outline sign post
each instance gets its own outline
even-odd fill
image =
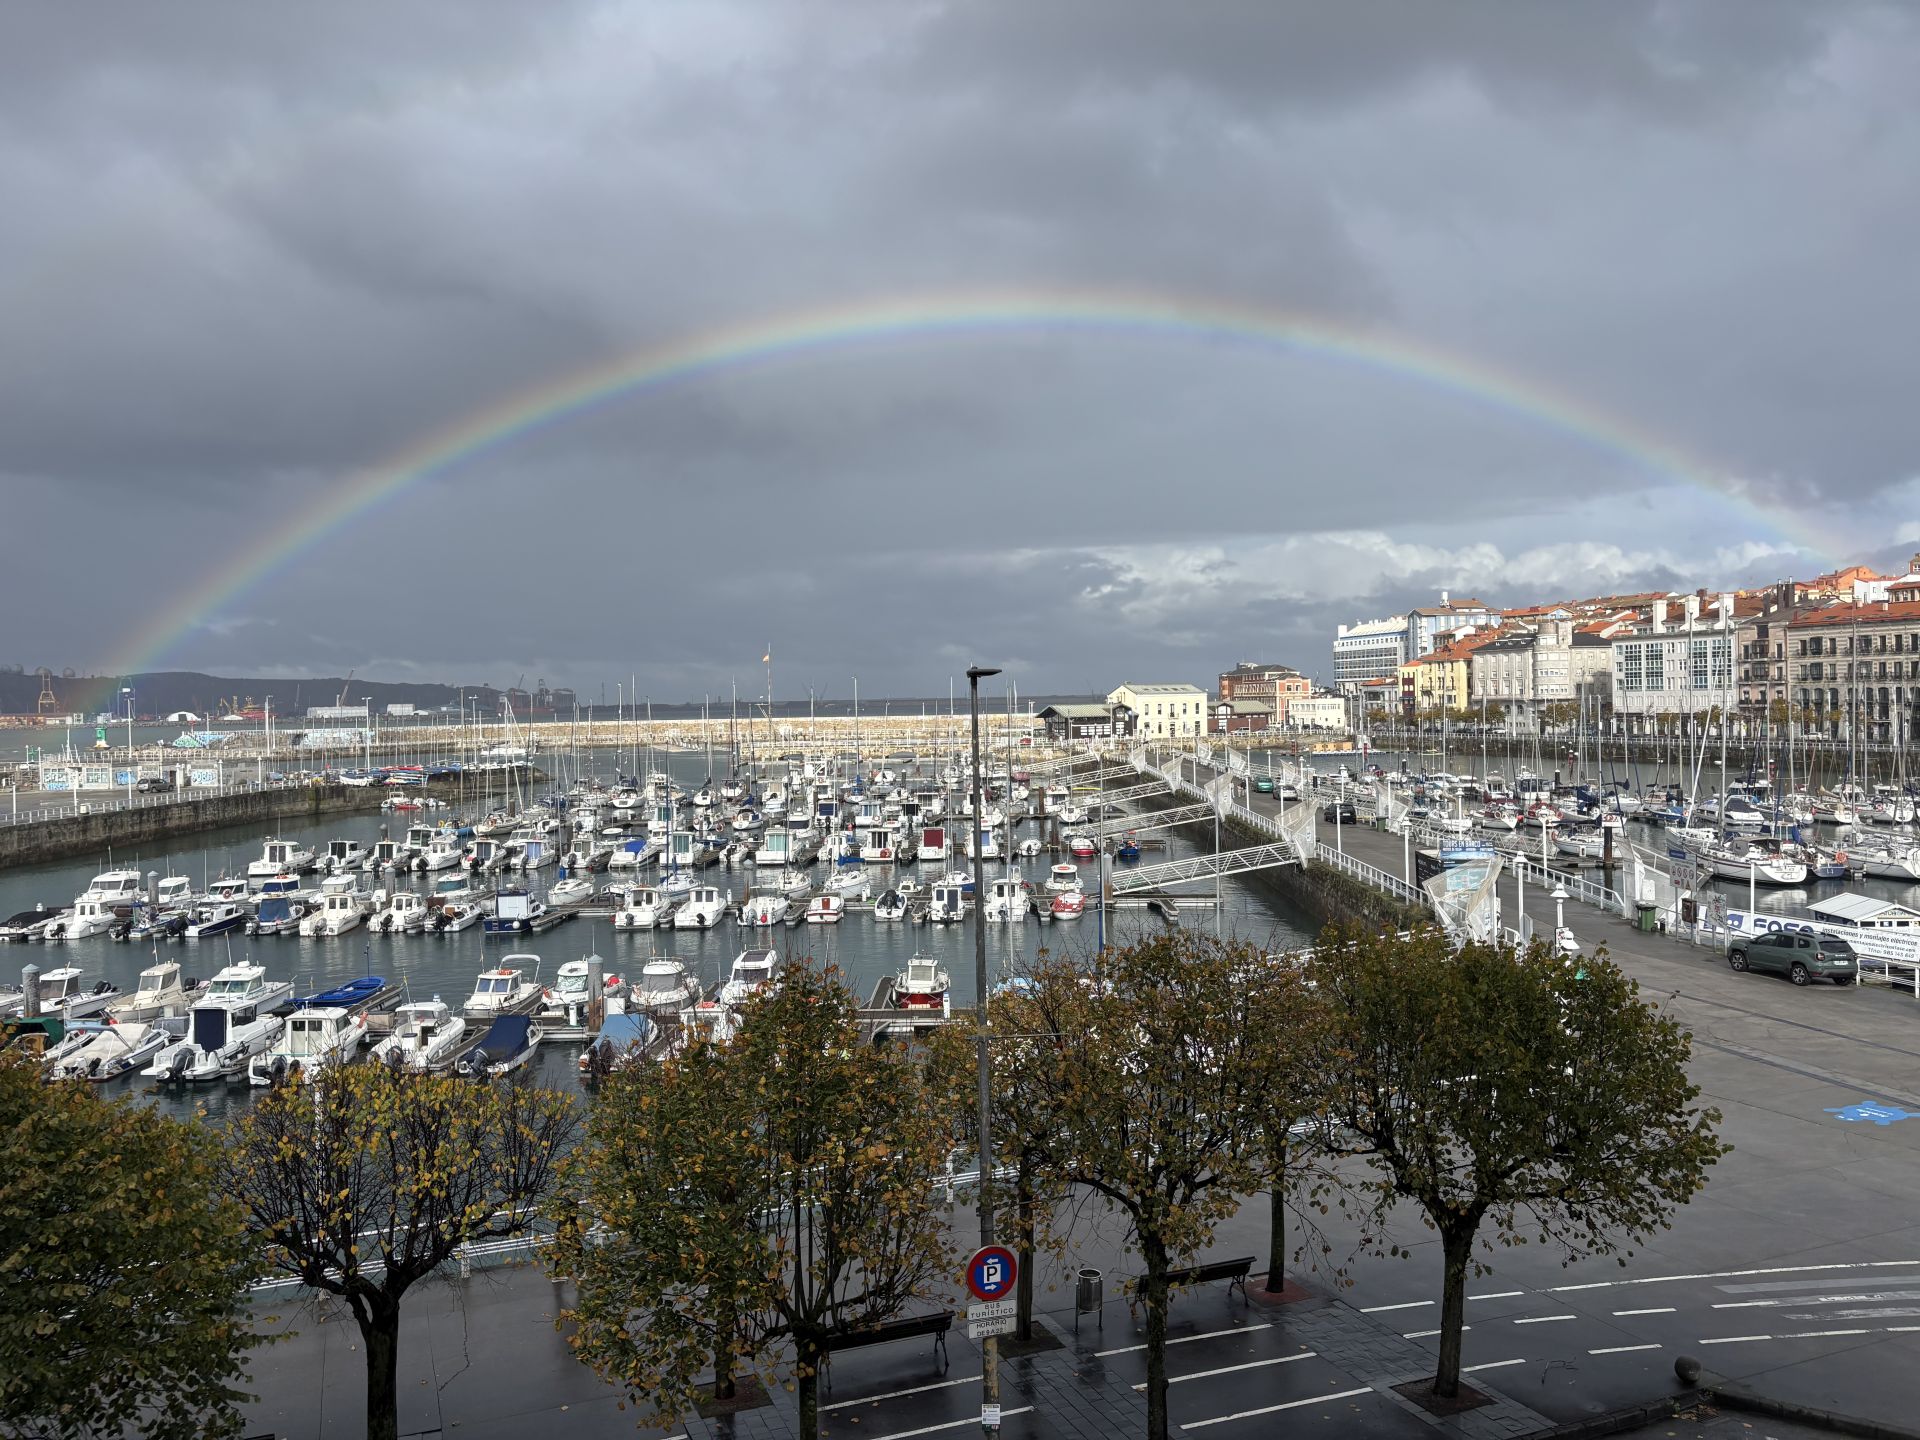
[[[1018,1275],[1018,1259],[1009,1248],[995,1243],[980,1247],[969,1257],[965,1270],[964,1278],[972,1300],[967,1312],[969,1338],[978,1339],[1012,1333],[1017,1326],[1015,1291]],[[998,1430],[1002,1412],[996,1395],[984,1397],[981,1410],[981,1425],[985,1431]]]

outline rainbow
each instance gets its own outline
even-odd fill
[[[722,372],[775,365],[902,339],[938,341],[1025,332],[1058,333],[1116,341],[1235,343],[1258,351],[1325,360],[1423,386],[1551,431],[1638,468],[1723,497],[1779,538],[1827,558],[1842,551],[1840,543],[1812,539],[1805,516],[1770,511],[1754,500],[1729,472],[1638,426],[1534,381],[1463,355],[1308,315],[1157,295],[997,292],[984,294],[892,297],[791,313],[685,337],[507,397],[420,439],[389,458],[324,489],[274,533],[160,608],[122,647],[107,674],[127,674],[151,669],[184,637],[283,567],[421,481],[613,401],[651,395]]]

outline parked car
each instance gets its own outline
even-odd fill
[[[1730,967],[1736,971],[1750,970],[1784,974],[1796,985],[1806,985],[1816,978],[1826,978],[1841,986],[1851,984],[1858,978],[1858,958],[1848,942],[1830,937],[1794,931],[1774,931],[1734,941],[1727,950]]]
[[[174,791],[176,787],[174,780],[170,777],[148,777],[140,779],[136,786],[137,791],[145,793],[165,793]]]
[[[1353,824],[1357,823],[1357,815],[1354,805],[1349,800],[1340,802],[1331,802],[1322,809],[1321,819],[1327,823],[1336,823],[1336,810],[1338,823]]]

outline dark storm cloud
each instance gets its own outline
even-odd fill
[[[83,586],[44,548],[10,570],[7,598],[58,591],[29,646],[50,664],[106,662],[140,617],[290,530],[327,486],[512,396],[691,334],[894,295],[1097,289],[1200,298],[1225,311],[1303,313],[1355,336],[1406,337],[1568,397],[1589,432],[1401,373],[1236,341],[1046,330],[898,338],[747,366],[623,398],[447,467],[207,613],[164,659],[213,671],[323,669],[508,683],[521,673],[582,687],[635,672],[676,700],[745,683],[769,639],[798,686],[932,692],[970,656],[1005,657],[1029,690],[1105,687],[1124,673],[1202,679],[1228,656],[1276,654],[1321,667],[1332,624],[1464,587],[1504,599],[1749,579],[1849,556],[1799,555],[1802,530],[1852,534],[1864,553],[1911,520],[1920,431],[1912,412],[1920,114],[1909,104],[1920,22],[1897,6],[1636,0],[1600,5],[1232,0],[1195,7],[1074,0],[1033,3],[343,4],[20,7],[0,30],[0,485],[37,532],[86,538]],[[1763,523],[1675,480],[1662,449],[1687,449],[1782,511]]]

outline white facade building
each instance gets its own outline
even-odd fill
[[[1477,706],[1485,702],[1503,705],[1514,720],[1537,719],[1543,706],[1557,702],[1589,699],[1597,703],[1608,699],[1612,658],[1609,642],[1599,635],[1578,631],[1570,619],[1549,620],[1535,630],[1523,631],[1481,645],[1472,652],[1469,662],[1470,704]]]
[[[1438,606],[1414,608],[1406,616],[1403,663],[1423,657],[1433,652],[1438,634],[1450,631],[1470,630],[1500,625],[1501,613],[1474,599],[1454,602],[1444,590]]]
[[[1672,714],[1690,715],[1719,705],[1731,709],[1734,702],[1733,629],[1737,624],[1732,596],[1722,595],[1703,608],[1697,596],[1686,596],[1679,616],[1670,621],[1668,601],[1655,601],[1652,620],[1647,629],[1615,638],[1611,643],[1613,695],[1616,715],[1627,718],[1631,729],[1641,729],[1644,717]]]
[[[1313,695],[1294,698],[1289,704],[1287,725],[1294,728],[1345,732],[1348,728],[1348,701],[1339,695]]]
[[[1208,700],[1205,692],[1190,684],[1128,682],[1118,687],[1105,697],[1107,705],[1126,705],[1136,717],[1134,733],[1143,738],[1164,739],[1197,736],[1206,733]]]
[[[1334,682],[1337,687],[1347,688],[1368,680],[1393,678],[1407,659],[1407,616],[1399,615],[1339,627],[1333,644]]]

